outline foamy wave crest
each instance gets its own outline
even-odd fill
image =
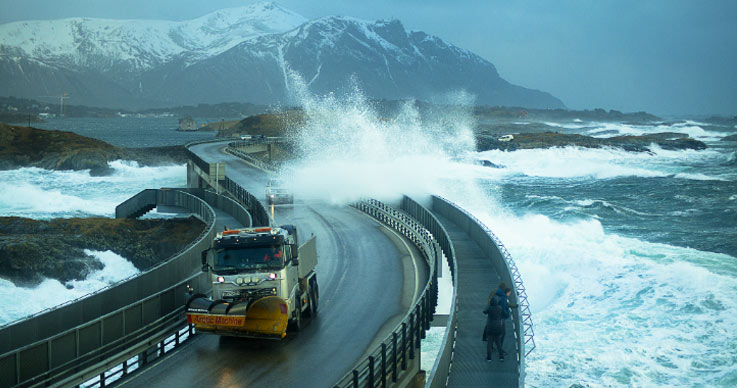
[[[0,294],[5,295],[12,295],[12,298],[1,298],[0,303],[0,325],[11,322],[61,304],[87,295],[134,275],[140,272],[131,263],[122,257],[110,251],[101,252],[97,251],[85,250],[86,254],[97,257],[103,264],[104,268],[90,274],[86,280],[73,281],[63,284],[57,280],[47,279],[34,288],[18,287],[6,280],[0,279]]]
[[[170,182],[180,186],[184,182],[186,185],[186,165],[176,165],[158,166],[154,167],[150,166],[139,166],[138,162],[132,161],[117,160],[108,163],[115,171],[111,179],[120,179],[121,181],[134,180],[141,180],[153,183],[157,182],[166,183]],[[179,187],[177,186],[169,186],[172,187]]]
[[[566,207],[564,210],[568,211],[571,210],[575,210],[579,208],[585,208],[600,207],[608,209],[619,214],[631,214],[641,216],[660,216],[657,214],[647,213],[638,211],[627,207],[613,204],[607,201],[601,200],[585,199],[587,200],[579,200],[573,201],[573,206]]]
[[[430,194],[445,179],[454,178],[460,168],[451,160],[454,156],[474,150],[473,122],[470,97],[461,93],[450,97],[450,108],[431,117],[421,117],[413,103],[408,102],[397,117],[391,120],[382,119],[358,89],[354,87],[350,95],[339,97],[335,95],[316,96],[309,93],[305,84],[297,75],[291,74],[292,89],[299,98],[306,117],[306,123],[296,133],[301,155],[301,159],[290,165],[287,171],[300,197],[325,199],[334,203],[345,203],[368,196],[386,200],[404,194]]]
[[[706,124],[690,121],[671,124],[649,125],[635,125],[620,123],[606,122],[592,123],[588,126],[581,126],[580,128],[595,126],[583,133],[597,137],[605,137],[629,135],[634,136],[638,136],[666,132],[672,132],[684,134],[692,138],[708,141],[713,141],[718,140],[729,134],[726,133],[706,130],[701,127]],[[566,128],[576,128],[573,126],[566,126]],[[552,122],[551,125],[556,125]]]
[[[186,185],[186,166],[140,167],[135,162],[115,161],[108,164],[115,170],[112,175],[91,177],[87,171],[57,171],[34,168],[23,168],[14,170],[0,171],[0,215],[9,216],[20,216],[41,219],[63,217],[113,216],[115,207],[120,203],[144,189],[163,187],[180,187]]]
[[[507,167],[501,171],[511,175],[523,175],[539,177],[560,178],[575,178],[580,177],[602,179],[625,176],[660,177],[670,175],[666,172],[660,171],[654,168],[648,168],[643,162],[652,159],[652,156],[644,153],[637,154],[615,149],[593,149],[574,147],[566,147],[564,148],[533,149],[510,152],[495,150],[479,153],[479,159],[485,159]]]
[[[543,122],[543,124],[553,127],[557,127],[569,129],[580,129],[590,127],[591,125],[595,125],[598,123],[591,123],[593,124],[586,123],[584,124],[582,120],[578,119],[574,119],[572,123],[550,122]],[[597,129],[600,130],[602,129]]]
[[[0,214],[7,216],[16,216],[32,218],[79,217],[95,215],[109,215],[116,204],[106,201],[84,199],[74,195],[69,195],[53,189],[46,190],[39,186],[23,182],[12,184],[4,181],[0,186]]]
[[[718,166],[727,162],[725,154],[715,150],[664,150],[655,145],[651,145],[652,153],[635,153],[613,148],[596,149],[576,147],[519,150],[512,152],[493,150],[475,154],[478,160],[488,160],[496,164],[505,165],[505,169],[487,169],[486,175],[492,177],[503,175],[523,175],[535,177],[558,178],[586,178],[605,179],[632,176],[649,178],[654,177],[664,177],[682,174],[678,178],[704,180],[733,180],[726,176],[711,176],[704,172],[709,166]]]
[[[737,300],[731,297],[737,290],[737,259],[730,256],[647,242],[606,233],[598,221],[592,219],[562,224],[536,213],[517,218],[497,209],[476,208],[466,206],[496,233],[512,254],[521,272],[533,312],[537,348],[528,359],[527,384],[531,386],[567,386],[574,382],[587,386],[727,386],[721,378],[730,372],[737,350],[724,345],[737,342],[737,333],[732,328],[737,327]]]
[[[698,173],[678,173],[674,175],[674,178],[681,179],[695,180],[708,181],[728,181],[730,180],[720,177],[716,177]]]

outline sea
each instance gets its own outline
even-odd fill
[[[504,126],[521,132],[529,125],[544,124],[559,132],[597,136],[675,132],[687,134],[709,145],[705,150],[665,150],[653,145],[650,152],[629,152],[613,148],[592,149],[573,147],[511,151],[475,151],[473,97],[460,92],[439,96],[440,102],[461,108],[422,113],[410,101],[392,118],[381,117],[358,89],[348,96],[314,96],[298,78],[293,86],[308,118],[303,128],[291,134],[299,140],[301,158],[285,167],[283,174],[295,184],[295,196],[323,200],[339,205],[367,197],[391,201],[406,193],[421,200],[438,193],[470,211],[497,234],[517,263],[528,295],[534,326],[535,349],[526,359],[526,386],[531,387],[656,387],[737,387],[737,143],[720,140],[737,132],[733,126],[681,119],[637,123],[572,120],[538,122],[528,117]],[[0,172],[0,214],[46,219],[57,217],[112,216],[116,204],[146,187],[185,186],[185,166],[142,167],[128,161],[111,162],[116,173],[108,177],[91,177],[85,172],[51,171],[29,168]],[[44,124],[45,128],[68,130],[129,147],[179,144],[205,135],[174,132],[175,119],[143,118],[61,120]],[[423,344],[423,368],[432,368],[433,353],[442,338],[442,329],[433,329]],[[0,280],[0,292],[27,300],[32,290],[12,289]],[[447,307],[451,291],[445,270],[440,310]],[[497,168],[483,166],[483,160],[492,162]],[[479,342],[479,357],[483,357],[483,343]]]
[[[186,165],[140,166],[134,161],[117,160],[108,163],[114,172],[108,176],[90,176],[89,171],[55,171],[36,168],[23,168],[12,170],[0,170],[0,216],[12,216],[46,220],[57,218],[88,217],[114,217],[116,206],[144,189],[164,187],[186,187]],[[87,254],[98,258],[104,267],[90,274],[87,279],[71,281],[63,284],[55,279],[45,279],[36,287],[20,287],[5,279],[0,278],[0,294],[13,296],[0,301],[0,327],[22,318],[82,297],[138,273],[137,269],[127,259],[109,251],[87,251]],[[177,132],[178,119],[169,117],[117,117],[113,118],[57,118],[41,123],[31,124],[36,128],[70,131],[85,136],[105,141],[118,146],[134,148],[179,145],[192,141],[214,137],[215,132]],[[147,217],[162,216],[153,211]],[[206,122],[205,118],[197,118],[198,122]]]

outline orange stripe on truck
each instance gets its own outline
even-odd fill
[[[216,315],[193,314],[187,314],[187,319],[188,323],[198,325],[220,326],[227,327],[241,327],[245,325],[245,316]]]

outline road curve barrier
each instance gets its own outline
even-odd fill
[[[399,324],[394,329],[380,344],[370,351],[369,355],[361,360],[342,378],[333,387],[345,388],[350,387],[371,387],[392,385],[405,387],[411,383],[419,371],[419,361],[421,341],[430,327],[430,322],[433,318],[438,297],[437,274],[438,263],[442,258],[442,252],[437,239],[421,224],[408,214],[374,199],[367,199],[354,204],[353,206],[400,233],[414,244],[425,259],[431,274],[421,294]]]
[[[220,185],[245,207],[252,219],[251,226],[266,226],[270,225],[270,219],[266,209],[261,201],[237,183],[225,175],[223,181],[217,183]],[[200,144],[220,142],[231,140],[231,144],[233,139],[221,139],[215,140],[210,139],[192,142],[185,145],[186,152],[191,162],[203,171],[209,171],[211,165],[189,149],[190,146]],[[233,155],[240,157],[237,153]]]

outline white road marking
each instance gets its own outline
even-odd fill
[[[413,295],[411,304],[413,305],[416,302],[419,285],[419,280],[417,262],[414,256],[413,250],[409,246],[405,240],[404,236],[400,235],[394,229],[381,225],[385,228],[390,231],[399,238],[399,239],[403,244],[407,250],[412,260],[414,268],[414,278],[415,286],[413,291]]]

